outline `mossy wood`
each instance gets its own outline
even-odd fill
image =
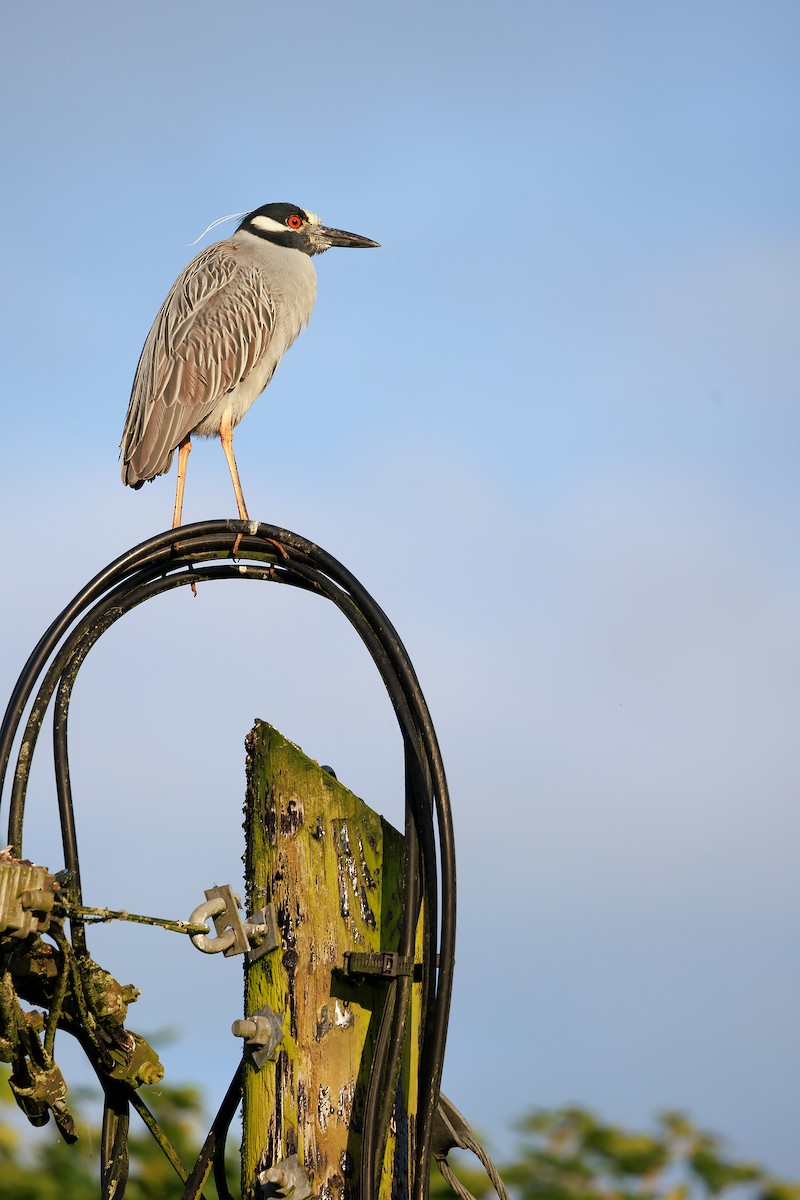
[[[360,1129],[371,1061],[387,985],[379,980],[356,985],[341,974],[345,952],[397,950],[402,909],[405,842],[401,834],[270,725],[258,721],[247,740],[247,798],[245,807],[247,906],[249,913],[274,903],[282,946],[245,967],[245,1010],[248,1017],[267,1006],[283,1019],[284,1041],[259,1071],[245,1053],[242,1161],[242,1192],[246,1198],[256,1196],[255,1175],[296,1154],[310,1181],[312,1195],[331,1200],[359,1197]],[[418,1040],[418,989],[415,985],[396,1103],[384,1163],[380,1200],[405,1197],[416,1105],[415,1081]]]

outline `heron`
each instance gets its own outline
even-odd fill
[[[169,471],[176,449],[178,465],[172,528],[181,524],[186,471],[192,436],[219,436],[232,481],[240,520],[249,520],[233,450],[233,430],[270,381],[280,361],[309,320],[315,301],[317,277],[312,258],[332,247],[378,248],[378,241],[323,225],[314,213],[291,203],[268,203],[247,214],[231,237],[205,248],[181,272],[166,297],[146,339],[136,371],[120,447],[122,482],[135,489]]]

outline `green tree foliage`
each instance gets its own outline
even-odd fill
[[[737,1200],[800,1200],[800,1184],[777,1181],[764,1168],[729,1157],[719,1137],[698,1129],[685,1115],[677,1112],[662,1112],[652,1133],[633,1132],[605,1123],[583,1108],[535,1111],[520,1124],[521,1142],[515,1160],[500,1171],[504,1179],[520,1200],[711,1200],[735,1189]]]
[[[97,1200],[99,1193],[99,1103],[96,1095],[70,1090],[70,1106],[75,1118],[80,1140],[73,1146],[65,1145],[51,1121],[46,1128],[28,1131],[19,1121],[6,1121],[0,1108],[0,1200]],[[206,1132],[205,1112],[200,1090],[192,1085],[158,1086],[142,1089],[143,1097],[183,1162],[192,1167]],[[175,1172],[136,1113],[132,1111],[129,1137],[130,1171],[125,1200],[170,1200],[181,1195],[182,1185]],[[238,1194],[238,1151],[231,1145],[227,1172],[231,1191]],[[4,1072],[0,1077],[0,1103],[13,1103]],[[206,1196],[213,1197],[215,1190],[212,1183],[206,1191]]]

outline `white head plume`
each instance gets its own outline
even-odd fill
[[[187,245],[194,246],[209,232],[217,226],[229,220],[240,218],[248,214],[245,212],[241,212],[219,217],[211,222],[194,241]]]

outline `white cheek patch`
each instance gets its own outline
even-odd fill
[[[252,226],[267,233],[284,233],[288,230],[286,225],[267,216],[263,215],[258,215],[253,218],[251,222]]]

